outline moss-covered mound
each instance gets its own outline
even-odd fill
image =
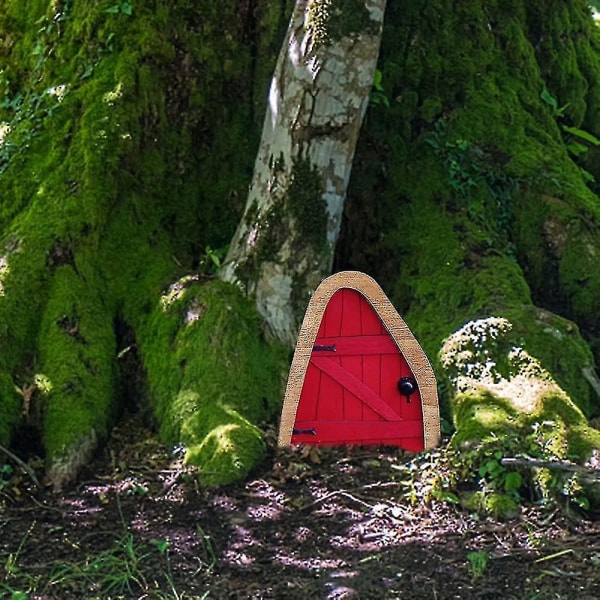
[[[161,299],[143,330],[140,341],[144,349],[153,404],[160,423],[163,438],[173,444],[182,443],[187,450],[186,461],[198,466],[203,480],[208,483],[227,483],[244,476],[264,456],[264,444],[261,433],[256,424],[273,415],[278,409],[287,352],[261,342],[261,324],[249,300],[242,297],[235,287],[219,282],[201,285],[192,277],[175,283]]]
[[[237,2],[197,2],[31,1],[0,0],[0,443],[8,445],[13,434],[32,429],[42,438],[51,480],[58,487],[71,480],[126,404],[151,397],[161,429],[171,443],[183,438],[196,462],[208,461],[215,481],[244,474],[260,455],[261,435],[253,423],[272,414],[281,374],[267,359],[253,380],[248,374],[270,350],[261,347],[255,319],[233,291],[220,291],[235,310],[228,328],[220,324],[210,331],[201,316],[193,325],[174,315],[174,307],[163,307],[164,294],[187,274],[209,276],[233,232],[252,167],[257,139],[255,93],[262,99],[271,67],[271,47],[281,35],[278,25],[285,7],[265,4],[243,11]],[[216,355],[216,346],[254,357],[247,363],[233,358],[225,380],[210,379],[227,362]],[[245,452],[232,452],[229,460],[215,458],[231,437],[227,427],[242,431],[232,445],[244,444]],[[148,384],[131,385],[132,375],[146,371]]]
[[[482,444],[497,435],[508,436],[513,425],[522,443],[534,425],[551,422],[557,425],[550,439],[558,457],[584,463],[600,444],[598,434],[587,426],[587,417],[600,413],[598,378],[595,373],[600,326],[600,200],[598,196],[600,117],[600,38],[586,2],[472,2],[459,5],[445,0],[388,5],[379,69],[381,76],[357,155],[336,264],[366,270],[380,281],[435,364],[446,418],[456,423],[456,443]]]

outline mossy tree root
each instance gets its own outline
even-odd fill
[[[256,422],[272,413],[279,394],[279,371],[266,361],[255,316],[245,312],[248,324],[239,323],[245,336],[236,347],[227,347],[233,354],[254,353],[251,360],[235,359],[227,370],[227,351],[214,358],[220,329],[209,334],[200,315],[193,323],[161,306],[163,290],[186,273],[208,272],[212,249],[225,247],[237,223],[237,198],[246,190],[258,136],[255,97],[263,99],[282,32],[278,24],[288,20],[286,4],[261,1],[248,6],[235,0],[170,3],[120,3],[64,0],[31,2],[0,0],[0,253],[0,443],[7,446],[26,429],[43,440],[50,480],[59,488],[69,483],[107,433],[113,420],[132,398],[122,397],[125,386],[143,406],[147,393],[154,399],[155,418],[168,443],[178,444],[183,436],[197,462],[208,461],[210,473],[223,468],[225,481],[248,471],[264,450]],[[236,429],[235,440],[210,451],[204,441],[215,429]],[[119,379],[133,374],[119,370],[126,358],[138,361],[136,375],[147,376],[137,391]],[[191,408],[206,415],[206,422],[177,411]],[[211,370],[225,373],[217,386]],[[208,369],[201,366],[205,354],[213,359]],[[260,390],[252,380],[257,371]]]
[[[48,478],[57,490],[73,482],[80,469],[89,461],[99,441],[105,439],[118,410],[116,389],[116,343],[111,309],[105,305],[100,294],[101,286],[80,276],[71,265],[63,265],[56,270],[40,327],[39,354],[39,370],[36,374],[42,435],[46,454]]]
[[[151,401],[160,424],[163,438],[173,444],[180,443],[186,448],[186,462],[198,467],[202,481],[209,485],[229,483],[247,475],[263,457],[266,449],[262,433],[256,424],[272,419],[279,407],[288,353],[280,346],[262,340],[261,321],[249,300],[243,297],[237,286],[216,281],[201,285],[193,278],[185,278],[172,286],[154,311],[139,340],[151,388]]]
[[[388,7],[381,51],[381,85],[390,101],[389,107],[372,105],[358,152],[338,257],[338,268],[363,268],[378,278],[435,364],[445,416],[455,422],[454,444],[462,467],[473,467],[473,457],[485,452],[493,440],[516,440],[503,450],[514,453],[531,451],[585,463],[594,458],[599,442],[597,433],[588,426],[587,417],[600,412],[595,362],[598,358],[600,278],[600,213],[597,187],[585,169],[598,179],[597,147],[574,157],[564,124],[600,136],[598,83],[600,79],[599,34],[584,3],[568,3],[550,15],[544,1],[516,2],[508,19],[505,2],[469,3],[456,12],[447,0],[426,3]],[[535,426],[544,430],[532,447],[527,440]],[[469,471],[472,484],[482,478],[476,469]],[[385,266],[373,259],[380,256],[388,257]]]

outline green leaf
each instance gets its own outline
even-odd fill
[[[588,147],[585,146],[576,142],[572,142],[572,143],[566,145],[567,150],[572,154],[575,156],[579,156],[589,151]]]
[[[150,541],[158,550],[161,554],[165,553],[169,547],[169,541],[167,540],[158,540],[154,539]]]
[[[34,57],[35,56],[42,54],[43,50],[43,45],[41,41],[42,40],[37,40],[34,48],[31,53]]]
[[[105,13],[112,14],[118,14],[120,11],[120,6],[118,5],[114,5],[104,10]]]
[[[80,77],[81,80],[89,78],[93,74],[94,68],[91,66],[89,66],[82,74]]]
[[[454,493],[446,490],[435,490],[432,496],[438,500],[452,504],[459,504],[460,500],[458,496]]]
[[[458,496],[454,493],[448,491],[444,491],[441,495],[441,500],[453,504],[459,504],[460,500]]]
[[[505,492],[510,492],[517,491],[521,487],[522,483],[522,476],[517,472],[510,472],[506,474],[504,485]]]
[[[428,138],[424,141],[435,149],[440,149],[440,145],[437,139],[432,137],[430,137]]]
[[[375,90],[372,94],[370,100],[371,104],[376,105],[384,105],[387,109],[390,106],[388,98],[381,92]]]
[[[545,102],[552,108],[554,116],[561,117],[569,105],[568,103],[561,107],[558,107],[558,103],[556,99],[550,94],[546,88],[540,94],[541,99]]]
[[[383,91],[382,80],[382,72],[378,69],[375,70],[375,71],[373,83],[373,87],[378,91]]]
[[[597,137],[590,133],[584,130],[574,127],[563,125],[562,128],[565,132],[577,137],[592,144],[596,146],[600,145],[600,141]]]
[[[558,110],[558,104],[556,98],[553,97],[546,88],[544,88],[540,95],[541,99],[553,108],[555,111]]]
[[[128,2],[123,2],[120,7],[120,12],[126,15],[131,16],[133,13],[133,6]]]

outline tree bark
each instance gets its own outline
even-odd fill
[[[278,402],[282,364],[261,340],[258,318],[237,290],[213,280],[214,263],[236,227],[237,199],[246,187],[259,132],[254,122],[255,89],[263,95],[267,83],[253,76],[272,71],[281,23],[290,17],[282,3],[201,0],[192,4],[118,3],[109,9],[94,1],[49,1],[25,5],[15,0],[0,1],[0,444],[31,440],[23,451],[45,457],[48,480],[58,489],[71,483],[107,436],[114,421],[126,410],[143,410],[155,422],[166,444],[185,447],[187,460],[197,465],[205,483],[221,483],[243,477],[264,455],[264,440],[256,423],[272,417]]]
[[[588,426],[587,417],[598,413],[599,401],[595,362],[597,358],[600,272],[600,214],[596,184],[583,169],[598,177],[596,137],[600,134],[598,82],[600,74],[598,32],[584,3],[555,4],[551,20],[544,2],[520,2],[508,19],[503,3],[476,3],[455,12],[447,1],[388,8],[380,59],[383,86],[390,99],[390,107],[376,106],[369,112],[367,129],[359,145],[335,267],[364,269],[380,281],[435,364],[446,418],[454,423],[453,444],[475,485],[494,488],[489,476],[481,477],[477,470],[497,452],[508,456],[526,452],[541,460],[564,460],[568,455],[584,465],[594,460],[600,446],[599,433]],[[561,494],[548,474],[537,482],[542,492]],[[576,137],[587,146],[578,157],[568,150]]]
[[[355,1],[350,3],[299,0],[296,4],[271,82],[262,136],[244,214],[231,244],[221,275],[224,280],[239,284],[256,299],[256,305],[275,337],[290,346],[294,345],[298,327],[310,294],[323,277],[330,273],[356,144],[371,91],[379,48],[386,0]]]

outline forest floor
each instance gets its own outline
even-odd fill
[[[407,490],[406,472],[424,465],[398,450],[338,449],[272,451],[264,466],[245,483],[212,490],[200,487],[193,472],[183,466],[180,457],[169,452],[134,418],[115,430],[106,449],[86,470],[77,486],[61,494],[35,487],[31,475],[5,462],[0,495],[0,597],[13,600],[57,598],[240,599],[499,599],[600,599],[600,524],[539,506],[526,506],[517,518],[504,522],[486,519],[445,503],[418,502],[422,489]]]

